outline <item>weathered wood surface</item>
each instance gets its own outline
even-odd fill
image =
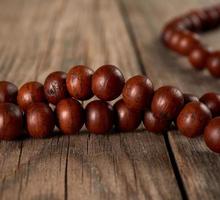
[[[196,0],[190,1],[171,0],[161,5],[161,0],[62,0],[0,0],[0,79],[7,79],[20,85],[26,81],[35,80],[43,81],[47,74],[55,70],[67,70],[74,64],[85,64],[94,68],[106,63],[111,63],[119,66],[127,78],[135,74],[146,73],[151,77],[157,86],[164,84],[172,84],[178,86],[185,91],[200,94],[208,90],[219,91],[220,82],[212,78],[206,73],[199,73],[189,68],[187,62],[164,49],[158,40],[161,27],[170,18],[192,7],[196,7],[217,1]],[[131,133],[120,133],[103,136],[96,136],[84,131],[78,135],[69,137],[58,136],[42,140],[27,139],[23,141],[8,142],[0,141],[0,199],[160,199],[219,199],[220,195],[220,158],[206,148],[201,138],[192,140],[184,138],[174,131],[165,135],[157,135],[144,131],[141,126],[138,131]],[[204,40],[217,47],[217,32],[205,36]]]

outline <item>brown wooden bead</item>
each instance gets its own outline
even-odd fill
[[[3,140],[12,140],[17,139],[22,136],[23,132],[23,118],[22,113],[20,109],[17,105],[10,103],[1,103],[0,106],[0,139]]]
[[[52,110],[47,104],[41,103],[34,103],[27,109],[26,118],[26,123],[28,132],[32,137],[39,138],[44,138],[49,136],[53,134],[53,130],[55,125],[55,119],[54,114]]]
[[[177,118],[177,126],[179,130],[181,133],[182,134],[187,137],[195,137],[202,134],[203,132],[205,127],[211,118],[212,116],[210,111],[206,105],[200,102],[191,102],[187,104],[186,104],[182,110],[181,111]]]
[[[13,83],[6,81],[0,81],[0,103],[16,103],[17,101],[17,96],[18,90],[17,85],[16,87]]]
[[[200,46],[200,41],[199,43],[198,35],[196,34],[191,33],[189,32],[190,33],[185,34],[187,33],[182,33],[182,36],[179,41],[176,48],[177,48],[177,52],[181,54],[182,55],[186,55],[186,56],[190,54],[191,50],[195,48]]]
[[[196,96],[192,94],[186,93],[183,94],[184,98],[184,104],[186,104],[190,102],[197,101],[199,101],[199,98]]]
[[[48,102],[55,105],[61,100],[67,97],[68,97],[68,92],[66,86],[66,73],[61,71],[57,71],[48,75],[44,83],[44,89],[45,97],[47,98]]]
[[[132,131],[136,129],[139,125],[141,122],[142,116],[142,112],[135,110],[133,110],[127,107],[127,106],[122,99],[119,99],[114,105],[114,110],[116,115],[115,122],[117,131],[118,130],[124,132],[128,131]]]
[[[96,100],[91,102],[86,106],[86,120],[85,124],[87,129],[91,132],[97,134],[104,134],[108,132],[112,129],[114,121],[114,114],[112,106],[108,103],[104,101],[100,100]]]
[[[205,66],[206,68],[206,63],[209,55],[209,51],[205,49],[202,47],[196,47],[198,48],[194,48],[189,54],[189,55],[188,59],[191,64],[195,69],[199,69],[199,70],[204,68]]]
[[[200,99],[200,101],[204,103],[210,110],[212,114],[213,117],[220,115],[220,94],[215,93],[211,92],[209,93],[207,93],[203,95]]]
[[[178,45],[182,37],[182,31],[178,31],[180,30],[176,31],[172,34],[172,35],[170,39],[170,41],[168,41],[168,45],[170,49],[174,51],[178,51]]]
[[[84,111],[82,106],[78,101],[71,98],[67,98],[69,99],[64,99],[60,101],[57,105],[56,110],[56,114],[57,118],[58,126],[63,134],[68,135],[74,134],[80,131],[84,123]]]
[[[204,133],[204,139],[207,146],[213,151],[217,153],[220,153],[220,117],[216,117],[211,120],[205,128]]]
[[[162,33],[161,38],[163,43],[168,47],[169,47],[169,43],[171,39],[173,34],[175,31],[174,29],[169,27],[165,27],[165,28]]]
[[[31,104],[39,102],[45,102],[46,100],[44,92],[44,88],[42,84],[38,82],[34,81],[32,82],[30,82],[26,83],[19,89],[17,98],[17,102],[22,110],[26,111]]]
[[[109,101],[110,101],[116,98],[120,95],[124,85],[125,80],[123,75],[120,70],[116,67],[112,65],[104,65],[102,66],[96,70],[92,78],[92,90],[95,95],[102,100]]]
[[[175,87],[169,86],[164,86],[162,87],[161,87],[157,90],[156,91],[153,97],[153,99],[151,105],[151,109],[154,114],[157,118],[163,118],[161,119],[171,120],[176,118],[184,104],[184,97],[181,91]]]
[[[144,116],[143,122],[146,129],[148,131],[155,133],[160,133],[165,131],[169,128],[170,124],[171,124],[169,120],[164,119],[155,117],[155,115],[150,111],[145,111]]]
[[[214,52],[210,53],[210,54],[207,60],[207,66],[209,70],[209,71],[214,77],[219,78],[220,76],[220,52]]]
[[[82,65],[78,65],[70,69],[67,75],[67,77],[66,82],[68,91],[73,98],[80,100],[85,100],[89,99],[93,96],[92,87],[92,82],[93,70],[86,66]]]
[[[126,104],[129,108],[139,110],[143,110],[149,106],[151,102],[154,91],[153,85],[151,81],[148,77],[140,75],[137,75],[133,77],[127,80],[127,81],[125,84],[123,91],[123,99]]]

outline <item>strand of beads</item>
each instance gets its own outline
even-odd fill
[[[204,46],[200,41],[198,33],[204,32],[216,28],[220,25],[220,4],[213,6],[205,9],[195,10],[189,12],[184,15],[177,17],[169,22],[164,28],[162,34],[162,40],[165,46],[179,54],[187,57],[190,64],[196,69],[200,70],[205,68],[209,68],[208,69],[211,75],[217,78],[220,78],[220,51],[213,51],[208,47]]]
[[[88,67],[80,65],[74,67],[67,73],[59,71],[49,74],[43,85],[38,82],[30,82],[26,83],[18,90],[16,86],[10,82],[4,81],[0,81],[0,139],[5,140],[13,140],[22,137],[25,133],[36,138],[42,138],[52,136],[55,125],[59,128],[61,133],[65,135],[69,135],[78,133],[84,124],[89,131],[95,134],[103,134],[107,133],[113,129],[123,132],[136,130],[142,121],[147,131],[156,133],[168,131],[173,123],[183,135],[190,138],[198,136],[204,133],[204,139],[208,147],[215,152],[220,153],[220,95],[215,93],[209,93],[205,94],[199,99],[194,95],[182,93],[178,88],[171,86],[163,86],[155,90],[152,82],[148,77],[141,75],[137,75],[129,79],[125,82],[124,76],[118,68],[112,65],[105,65],[97,69],[95,72]],[[95,95],[99,100],[91,100],[84,108],[80,102],[82,100],[88,100]],[[122,94],[122,98],[120,99],[112,106],[110,102]]]

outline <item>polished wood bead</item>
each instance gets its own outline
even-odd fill
[[[184,97],[181,91],[175,87],[169,86],[163,86],[156,90],[155,95],[154,93],[153,99],[151,105],[151,109],[154,114],[157,118],[163,118],[161,119],[171,120],[176,118],[184,104]]]
[[[178,53],[180,53],[182,55],[186,55],[186,56],[190,54],[191,50],[202,45],[200,44],[199,40],[198,35],[193,33],[189,33],[191,32],[187,33],[182,33],[182,34],[181,38],[180,38],[176,48]]]
[[[48,75],[44,83],[44,90],[45,96],[48,102],[55,105],[61,100],[67,97],[68,97],[68,92],[66,86],[66,73],[61,71],[57,71]]]
[[[201,95],[200,101],[204,103],[210,110],[212,114],[213,117],[220,115],[220,94],[215,93],[211,92],[210,92],[208,93],[207,93],[202,96]]]
[[[176,51],[178,51],[178,45],[182,37],[182,33],[183,35],[182,31],[177,30],[177,31],[174,32],[170,38],[170,40],[168,42],[168,46],[171,50]]]
[[[207,66],[209,70],[209,71],[214,77],[219,78],[220,76],[220,52],[214,52],[210,53],[210,54],[207,60]]]
[[[77,65],[79,66],[75,66],[69,70],[66,81],[67,87],[68,90],[70,95],[76,99],[81,100],[86,100],[90,99],[93,95],[92,88],[92,82],[93,70],[86,66],[82,65]]]
[[[186,93],[183,94],[184,98],[184,104],[186,104],[190,102],[197,101],[199,101],[199,98],[196,96],[192,94]]]
[[[92,78],[92,90],[93,92],[99,99],[107,101],[110,101],[116,98],[120,95],[124,85],[125,80],[123,75],[121,71],[116,67],[112,65],[104,65],[102,66],[96,70]]]
[[[17,85],[16,87],[13,83],[6,81],[0,81],[0,103],[16,103],[17,101],[17,96],[18,90]]]
[[[114,105],[114,111],[116,116],[115,117],[115,121],[116,129],[119,131],[125,132],[128,131],[132,131],[136,129],[139,125],[141,123],[142,117],[142,112],[135,110],[130,109],[124,102],[123,99],[119,99]]]
[[[209,149],[217,153],[220,153],[220,117],[216,117],[211,120],[205,128],[204,133],[204,140]]]
[[[85,112],[86,110],[86,120],[85,124],[87,129],[91,132],[97,134],[104,134],[110,131],[113,127],[114,120],[114,116],[113,107],[108,103],[104,101],[100,100],[96,100],[91,102],[86,106]]]
[[[173,28],[169,27],[165,27],[162,33],[161,38],[162,42],[168,47],[169,47],[169,43],[171,39],[173,34],[175,31]]]
[[[170,124],[171,124],[169,120],[164,119],[155,117],[155,115],[150,111],[145,111],[144,116],[143,123],[147,131],[155,133],[161,133],[165,131],[169,128]]]
[[[44,138],[53,135],[53,131],[55,126],[55,119],[54,114],[52,110],[47,104],[43,103],[34,103],[27,109],[26,118],[26,124],[28,132],[32,137],[39,138]]]
[[[44,88],[42,84],[38,82],[34,81],[32,82],[25,83],[24,85],[20,86],[22,87],[18,90],[17,102],[20,107],[23,111],[26,111],[31,104],[39,102],[46,102],[46,100],[44,92]]]
[[[189,54],[189,55],[188,59],[191,64],[194,68],[199,70],[204,68],[205,67],[206,67],[207,60],[209,56],[209,51],[205,49],[202,47],[196,47],[198,48],[194,48]]]
[[[123,95],[123,99],[127,106],[132,109],[139,110],[143,110],[148,107],[149,107],[151,102],[154,91],[153,84],[149,78],[145,76],[141,75],[137,75],[133,77],[127,80],[127,81],[125,84],[122,95]]]
[[[195,137],[201,135],[203,132],[205,127],[211,118],[212,117],[211,112],[206,105],[200,102],[194,102],[187,103],[181,111],[177,118],[177,126],[181,134],[182,134],[187,137]]]
[[[10,103],[1,103],[0,106],[0,140],[13,140],[17,139],[22,136],[23,132],[23,118],[22,113],[20,109],[17,105]]]
[[[77,100],[70,98],[66,99],[64,99],[59,102],[56,107],[56,113],[58,126],[63,134],[68,135],[75,134],[75,133],[79,132],[83,125],[85,120],[84,110],[82,106]]]

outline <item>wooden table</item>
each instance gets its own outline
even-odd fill
[[[105,63],[111,63],[119,66],[127,78],[136,74],[148,74],[154,82],[156,87],[166,84],[178,86],[181,90],[199,95],[208,91],[220,91],[220,81],[211,77],[207,71],[201,72],[194,71],[185,59],[173,54],[163,47],[159,40],[160,31],[165,22],[173,17],[190,9],[212,4],[218,0],[172,0],[166,1],[154,0],[14,0],[0,0],[0,77],[20,85],[27,81],[36,80],[43,82],[47,74],[55,70],[62,70],[67,71],[72,65],[85,64],[95,69]],[[130,133],[122,133],[100,136],[96,136],[85,131],[77,135],[68,137],[58,136],[47,139],[26,139],[22,141],[6,142],[0,141],[0,199],[77,199],[115,199],[206,199],[220,199],[220,156],[209,151],[205,145],[202,138],[187,139],[174,130],[163,135],[148,133],[141,126],[138,131]],[[203,40],[214,47],[220,48],[219,30],[203,35]]]

